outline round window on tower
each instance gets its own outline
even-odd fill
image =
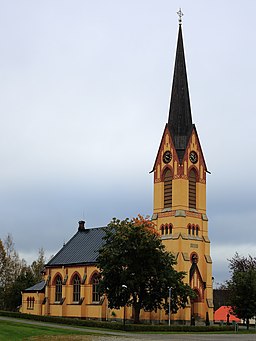
[[[190,257],[191,263],[197,264],[198,262],[198,255],[194,252],[193,252]]]

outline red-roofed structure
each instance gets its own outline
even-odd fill
[[[231,314],[231,307],[229,306],[222,306],[214,312],[214,321],[217,322],[222,322],[220,321],[229,322],[235,322],[240,323],[241,321],[240,319],[235,316]],[[228,316],[229,314],[229,318],[228,320]]]

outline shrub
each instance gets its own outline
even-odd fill
[[[116,330],[123,330],[124,328],[123,323],[118,322],[112,323],[109,321],[89,320],[85,320],[77,318],[67,318],[52,316],[45,316],[28,314],[24,314],[16,312],[0,311],[0,316],[3,316],[15,318],[19,318],[37,321],[62,324],[75,326],[96,328],[100,328]],[[125,330],[131,332],[169,332],[167,331],[176,332],[215,332],[234,331],[234,326],[222,326],[218,325],[202,326],[175,325],[167,326],[169,325],[161,325],[139,324],[125,324]]]

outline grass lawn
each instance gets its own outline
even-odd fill
[[[84,338],[78,337],[80,338],[71,337],[75,340],[91,340],[90,336],[87,338],[88,334],[80,331],[67,330],[63,329],[59,329],[52,327],[47,327],[36,325],[32,325],[7,321],[0,321],[0,341],[14,341],[23,340],[51,340],[50,336],[64,335],[58,339],[57,337],[52,339],[57,340],[71,340],[71,338],[67,336],[83,335],[85,336]],[[63,338],[65,334],[66,336],[68,337]]]

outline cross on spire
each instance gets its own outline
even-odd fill
[[[182,16],[184,15],[182,11],[181,12],[181,7],[177,13],[179,17],[179,23],[181,26],[182,22]]]

